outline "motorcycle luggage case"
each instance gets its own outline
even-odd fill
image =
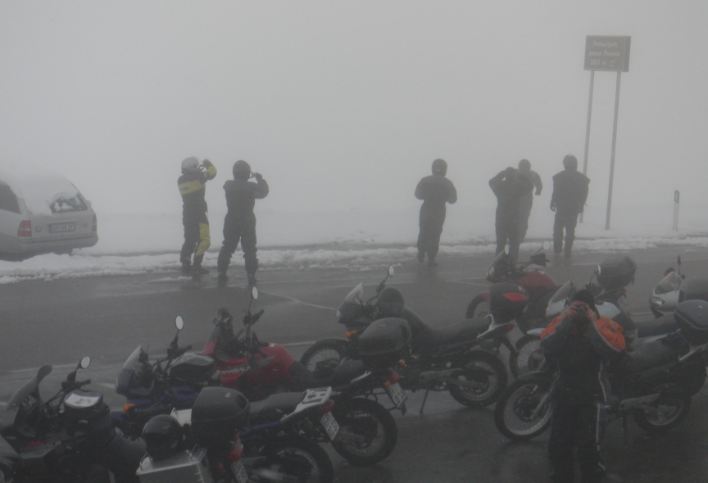
[[[628,256],[611,257],[597,266],[597,280],[604,289],[609,291],[621,289],[625,287],[634,281],[636,270],[636,263]]]
[[[395,361],[406,354],[410,350],[411,336],[411,332],[408,323],[405,319],[389,317],[377,320],[369,325],[359,336],[357,342],[357,351],[362,360],[369,362],[385,361],[390,360]]]
[[[686,338],[692,345],[700,345],[708,343],[708,302],[697,300],[690,300],[680,303],[677,307],[675,313],[676,321],[679,327]]]
[[[200,393],[193,405],[191,419],[193,436],[198,444],[207,448],[227,444],[232,441],[238,428],[245,426],[248,422],[249,410],[249,402],[242,394],[235,390],[222,387],[205,387]]]
[[[185,451],[179,453],[172,457],[165,460],[155,461],[148,457],[143,459],[136,473],[139,478],[140,483],[214,483],[207,466],[201,463],[207,453],[203,450],[199,450],[195,452]]]
[[[192,384],[199,384],[208,379],[215,369],[215,362],[213,358],[195,353],[186,353],[175,360],[172,364],[169,373],[171,379]]]
[[[690,278],[683,281],[680,291],[679,300],[681,302],[688,300],[708,300],[708,278]]]

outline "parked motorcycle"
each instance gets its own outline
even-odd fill
[[[605,408],[610,418],[625,418],[631,415],[641,428],[650,433],[663,432],[679,424],[686,416],[690,407],[691,397],[703,386],[706,376],[704,367],[708,350],[708,311],[704,301],[688,301],[678,305],[676,319],[679,330],[663,336],[641,339],[627,352],[610,377],[610,383],[613,393]],[[507,388],[495,408],[495,423],[500,432],[512,440],[528,440],[544,432],[550,424],[552,415],[550,400],[557,378],[555,370],[544,362],[541,370],[521,377]]]
[[[331,389],[311,390],[304,394],[279,394],[259,403],[251,403],[240,393],[232,389],[216,387],[202,389],[191,410],[174,410],[171,415],[155,416],[146,424],[142,434],[147,444],[147,454],[143,459],[137,472],[141,483],[191,483],[198,481],[209,483],[305,482],[322,483],[333,481],[334,472],[330,459],[318,444],[298,435],[289,427],[299,420],[328,420],[328,426],[336,437],[336,422],[331,415]]]
[[[116,433],[111,424],[108,407],[100,393],[84,390],[91,380],[76,380],[78,370],[89,368],[90,358],[85,356],[62,383],[60,390],[45,402],[40,395],[39,389],[41,381],[53,370],[51,365],[41,366],[36,375],[15,392],[4,411],[0,415],[0,473],[4,474],[6,480],[21,483],[84,483],[109,482],[111,477],[118,483],[136,482],[135,472],[145,447],[138,442],[131,442]]]
[[[506,369],[501,361],[492,353],[484,349],[478,336],[489,328],[489,318],[466,320],[460,324],[440,329],[429,327],[418,315],[406,308],[403,298],[394,302],[381,300],[381,296],[385,291],[387,282],[393,275],[393,268],[389,267],[386,277],[380,282],[374,295],[366,300],[363,284],[359,284],[347,295],[337,311],[338,322],[346,326],[345,338],[321,339],[307,349],[300,361],[312,372],[324,366],[332,366],[345,359],[361,359],[360,339],[374,321],[386,314],[389,309],[408,323],[412,334],[412,354],[405,359],[400,370],[402,384],[405,389],[426,391],[420,411],[422,413],[430,391],[448,391],[455,400],[464,405],[474,407],[482,407],[493,403],[506,385],[507,380]]]

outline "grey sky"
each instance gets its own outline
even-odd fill
[[[176,186],[180,160],[190,154],[212,159],[221,171],[209,195],[211,203],[221,203],[221,186],[234,160],[244,158],[267,177],[273,188],[267,207],[285,210],[328,210],[358,206],[368,210],[414,204],[412,189],[436,156],[447,159],[463,205],[494,204],[486,181],[498,170],[527,156],[548,183],[566,151],[582,156],[589,74],[583,70],[583,51],[586,34],[632,35],[631,71],[623,77],[617,173],[618,207],[625,203],[652,202],[680,187],[687,202],[708,204],[703,193],[708,174],[708,109],[707,4],[704,0],[472,1],[190,1],[8,0],[0,3],[0,168],[49,167],[72,178],[101,211],[177,212],[180,206]],[[593,180],[591,199],[598,209],[604,206],[611,131],[614,74],[598,74],[590,176]]]

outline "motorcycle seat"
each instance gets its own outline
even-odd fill
[[[667,314],[660,317],[645,321],[635,323],[637,331],[639,337],[646,337],[664,335],[679,329],[673,314]]]
[[[436,346],[452,345],[476,340],[477,336],[489,327],[489,319],[486,317],[471,319],[466,319],[462,322],[440,328],[431,329],[433,340]]]
[[[274,394],[260,401],[251,402],[249,414],[251,424],[266,422],[274,422],[279,420],[285,415],[289,413],[303,400],[304,392],[287,392]]]
[[[647,369],[676,361],[679,353],[676,347],[672,347],[664,338],[660,339],[648,339],[650,340],[637,339],[633,345],[632,351],[627,352],[628,358],[625,367],[630,373],[636,373]]]
[[[363,361],[351,359],[343,359],[331,374],[320,376],[319,374],[315,374],[315,383],[313,387],[330,386],[336,387],[349,384],[351,380],[361,375],[366,371],[366,367]]]

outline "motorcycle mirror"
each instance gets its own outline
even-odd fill
[[[680,255],[678,255],[677,258],[677,265],[680,267],[682,263],[682,260]]]
[[[182,317],[178,315],[175,320],[175,325],[177,330],[179,331],[183,330],[184,326],[184,321]]]
[[[391,265],[388,268],[388,275],[389,277],[393,277],[395,273],[394,267],[395,266]]]
[[[86,369],[90,366],[91,360],[92,359],[88,356],[84,356],[80,361],[78,367],[82,369]]]
[[[255,301],[256,300],[258,300],[259,296],[258,288],[255,286],[254,285],[251,289],[251,299]]]

